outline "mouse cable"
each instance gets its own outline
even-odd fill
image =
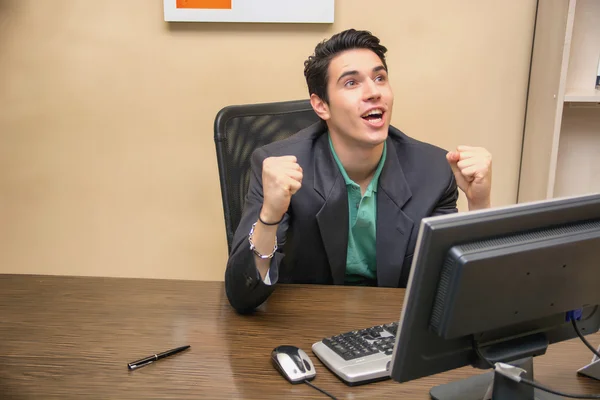
[[[582,334],[577,324],[576,319],[572,318],[571,321],[576,333],[581,340],[595,355],[597,357],[600,359],[600,352],[593,347]]]
[[[600,399],[600,394],[570,394],[561,392],[535,382],[525,378],[508,376],[511,379],[516,380],[516,381],[546,392],[560,396],[569,398],[586,399]],[[473,346],[478,356],[483,360],[494,370],[496,369],[496,366],[481,353],[478,346]]]
[[[307,380],[306,380],[303,382],[310,386],[324,394],[328,396],[332,399],[337,400],[336,397],[335,397],[326,391],[322,389],[321,389]]]

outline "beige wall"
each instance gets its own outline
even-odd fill
[[[524,111],[535,6],[535,0],[478,1],[467,0],[379,1],[375,7],[362,0],[337,0],[334,25],[321,25],[164,23],[161,0],[0,0],[0,272],[148,277],[222,280],[227,253],[212,128],[214,116],[221,107],[231,104],[307,98],[301,65],[319,40],[348,27],[372,30],[389,49],[389,66],[396,97],[393,124],[415,137],[450,149],[460,143],[485,146],[494,154],[494,205],[515,204]]]

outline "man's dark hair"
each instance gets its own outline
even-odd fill
[[[329,104],[329,99],[327,91],[328,73],[328,68],[332,59],[338,54],[344,51],[354,49],[367,49],[373,51],[381,60],[387,71],[387,65],[385,59],[385,55],[387,48],[380,44],[380,40],[368,31],[361,30],[349,29],[334,35],[329,39],[318,44],[315,48],[314,54],[308,57],[304,64],[304,73],[308,87],[309,95],[315,94],[325,102]]]

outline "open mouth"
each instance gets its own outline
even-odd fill
[[[378,125],[383,122],[383,118],[384,112],[382,109],[372,109],[361,116],[363,119],[373,125]]]

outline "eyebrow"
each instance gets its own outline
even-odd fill
[[[338,82],[347,76],[357,75],[360,73],[356,70],[349,70],[351,71],[347,71],[341,74],[337,81]],[[379,72],[383,70],[387,72],[387,70],[383,65],[379,65],[375,67],[374,67],[372,71],[373,72]]]

